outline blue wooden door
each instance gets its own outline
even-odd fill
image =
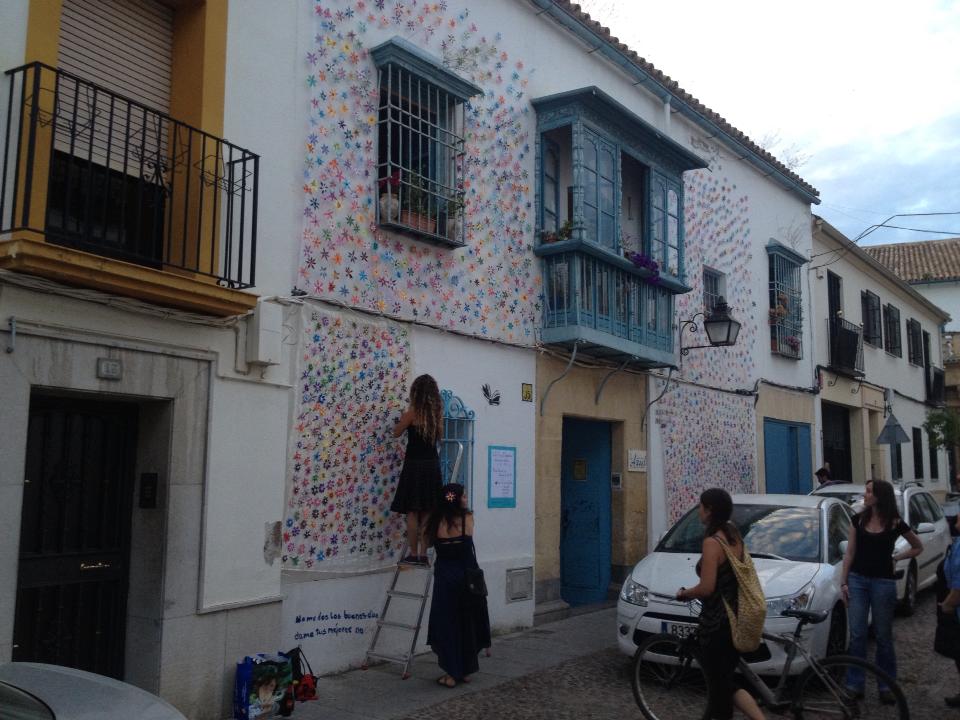
[[[567,418],[563,419],[561,486],[561,532],[560,545],[561,567],[561,597],[572,606],[605,601],[610,580],[611,545],[611,499],[610,482],[611,460],[611,429],[609,423]]]
[[[766,493],[782,493],[801,494],[810,492],[812,484],[811,443],[810,428],[808,424],[798,423],[789,423],[768,419],[764,419],[764,455],[766,486]]]

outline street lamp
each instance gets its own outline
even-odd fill
[[[682,321],[679,328],[680,352],[681,358],[689,354],[689,350],[710,347],[727,347],[735,344],[742,324],[730,316],[729,307],[721,295],[709,315],[701,312],[696,314],[690,319]],[[709,341],[709,345],[683,347],[683,333],[686,328],[692,333],[698,333],[697,318],[701,316],[705,318],[702,322]]]

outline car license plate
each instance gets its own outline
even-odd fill
[[[693,633],[697,626],[689,624],[664,621],[661,624],[661,632],[668,633],[684,638]]]

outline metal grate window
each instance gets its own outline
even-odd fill
[[[777,252],[770,252],[768,259],[769,279],[768,291],[769,299],[769,316],[771,352],[793,359],[802,359],[802,318],[800,274],[800,264]]]
[[[884,347],[886,351],[899,357],[902,357],[902,347],[899,309],[887,303],[883,309],[884,341]]]
[[[464,206],[463,174],[465,103],[458,97],[402,66],[389,62],[379,68],[378,155],[377,180],[380,199],[377,205],[378,223],[428,239],[458,246],[464,244],[463,210]]]
[[[444,484],[455,482],[462,484],[472,507],[473,456],[474,440],[474,423],[475,413],[464,405],[461,399],[445,388],[441,393],[444,411],[444,432],[440,450],[441,469]],[[451,477],[459,450],[458,442],[463,445],[463,457],[456,477]]]
[[[931,479],[939,479],[939,473],[938,452],[933,441],[932,435],[928,431],[928,450],[929,454],[930,476]]]
[[[908,360],[912,365],[924,365],[923,355],[922,336],[921,324],[916,320],[911,318],[906,322],[908,347]]]
[[[710,314],[721,296],[725,296],[725,277],[723,273],[704,267],[703,270],[703,290],[704,312]]]
[[[880,300],[878,296],[869,290],[861,292],[861,305],[863,329],[863,338],[866,343],[876,347],[881,347],[883,340],[881,310]]]
[[[922,439],[922,433],[920,428],[912,428],[912,437],[914,469],[914,479],[920,479],[924,477]]]

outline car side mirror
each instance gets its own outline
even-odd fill
[[[935,531],[935,524],[928,522],[922,522],[918,524],[916,531],[919,534],[925,534],[930,533]]]
[[[849,544],[848,540],[842,540],[839,544],[839,551],[841,555],[845,555]]]

